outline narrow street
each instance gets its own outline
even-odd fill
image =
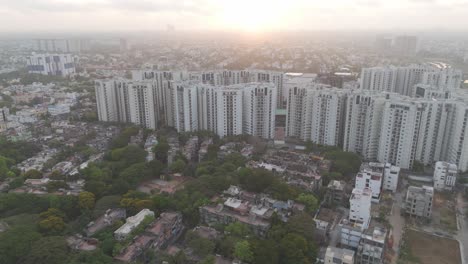
[[[400,211],[403,198],[403,194],[399,192],[396,192],[394,198],[394,203],[392,208],[392,212],[389,218],[389,223],[390,223],[392,227],[393,241],[393,249],[396,254],[393,256],[391,264],[396,264],[398,259],[399,248],[401,237],[402,239],[402,234],[405,223],[405,219],[401,215]]]
[[[462,262],[463,264],[468,263],[468,223],[466,219],[465,213],[468,205],[465,200],[461,192],[457,196],[457,220],[459,228],[458,233],[455,237],[461,244],[461,248]]]

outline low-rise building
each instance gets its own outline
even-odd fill
[[[196,156],[198,158],[197,154],[199,146],[199,140],[198,136],[192,136],[194,137],[190,137],[188,141],[186,143],[183,149],[183,151],[182,153],[188,161],[192,161],[195,160]]]
[[[334,247],[327,247],[324,260],[324,263],[329,264],[354,264],[354,251],[347,249],[338,248]]]
[[[363,232],[357,251],[356,261],[360,264],[379,264],[384,263],[385,251],[386,248],[387,230],[386,228],[374,221],[373,221],[368,229]]]
[[[345,189],[347,184],[343,181],[341,181],[331,180],[328,185],[327,187],[326,202],[330,205],[344,205],[346,197],[346,193]]]
[[[365,188],[370,188],[372,192],[372,201],[377,203],[380,199],[380,195],[382,187],[382,183],[384,171],[385,164],[379,163],[369,162],[371,163],[364,163],[361,165],[360,172],[357,173],[355,183],[355,187],[362,190]]]
[[[55,116],[59,115],[66,114],[70,113],[70,105],[66,104],[58,104],[56,105],[52,105],[48,106],[48,112],[51,116]]]
[[[153,216],[154,218],[154,212],[146,208],[142,210],[137,214],[126,219],[126,223],[114,232],[114,236],[116,240],[122,240],[126,239],[133,230],[140,225],[143,220],[148,216]]]
[[[198,152],[198,162],[200,162],[204,159],[208,152],[208,148],[212,143],[213,145],[213,139],[211,138],[205,140],[201,143],[200,148]]]
[[[396,192],[398,185],[399,176],[400,172],[400,168],[396,166],[391,165],[390,163],[386,163],[385,166],[384,173],[384,177],[382,186],[383,190],[387,190],[389,191]]]
[[[410,186],[407,191],[406,197],[403,208],[407,214],[415,216],[422,217],[430,218],[432,213],[432,205],[434,193],[434,188],[429,186],[415,187],[417,186]]]
[[[457,165],[446,162],[438,161],[435,165],[434,173],[433,177],[434,185],[434,189],[439,190],[452,190],[455,185],[457,176]]]
[[[328,239],[328,235],[330,231],[333,227],[334,226],[339,214],[333,210],[326,208],[321,207],[317,212],[314,218],[315,226],[315,233],[319,239],[323,241],[327,241]]]
[[[229,201],[226,206],[223,204],[219,204],[216,206],[207,205],[199,208],[201,218],[202,222],[210,226],[214,225],[219,224],[227,225],[236,222],[240,222],[248,226],[253,232],[255,234],[264,238],[270,227],[270,223],[266,220],[262,219],[261,217],[257,217],[257,214],[249,212],[246,206],[240,202],[236,201]]]
[[[359,189],[355,188],[352,192],[350,199],[350,209],[349,218],[350,222],[355,223],[363,229],[367,228],[371,219],[371,206],[372,192],[370,188]]]
[[[130,245],[120,252],[115,258],[116,260],[124,262],[135,262],[141,254],[146,250],[150,249],[157,250],[164,249],[178,238],[184,229],[182,222],[182,214],[178,212],[164,212],[146,228],[144,232],[136,237]]]
[[[126,210],[121,208],[117,208],[113,209],[110,209],[106,210],[105,214],[100,217],[94,221],[90,222],[87,226],[85,230],[85,232],[87,236],[91,236],[95,234],[101,230],[109,226],[113,225],[116,221],[120,220],[125,219],[126,215]]]

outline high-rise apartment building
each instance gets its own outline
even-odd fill
[[[401,35],[403,36],[397,36],[394,41],[394,50],[398,56],[415,56],[417,51],[418,40],[419,39],[415,36]]]
[[[69,54],[34,54],[34,55],[27,57],[27,68],[29,73],[65,77],[75,74],[75,66],[73,57]]]
[[[347,94],[349,91],[334,88],[320,84],[313,84],[308,87],[304,88],[295,87],[289,90],[287,110],[287,117],[286,132],[287,136],[296,137],[306,141],[311,141],[317,144],[335,146],[342,146],[344,123],[344,117]]]
[[[397,100],[390,102],[386,102],[382,121],[378,157],[378,161],[383,163],[388,162],[399,167],[406,168],[412,167],[413,162],[415,159],[418,137],[421,126],[421,120],[424,108],[422,103],[409,100]]]
[[[48,52],[72,53],[79,53],[85,51],[90,51],[90,40],[86,39],[37,39],[33,48],[35,51]]]

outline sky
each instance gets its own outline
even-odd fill
[[[139,31],[164,30],[170,24],[178,30],[199,30],[269,31],[309,30],[313,31],[330,30],[466,30],[468,26],[468,0],[0,0],[0,32],[77,31],[81,32],[114,31]]]

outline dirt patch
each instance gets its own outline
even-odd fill
[[[459,243],[455,240],[436,236],[412,230],[407,230],[405,237],[405,246],[408,251],[409,258],[405,261],[404,259],[401,263],[410,263],[433,264],[461,264],[461,259]]]

